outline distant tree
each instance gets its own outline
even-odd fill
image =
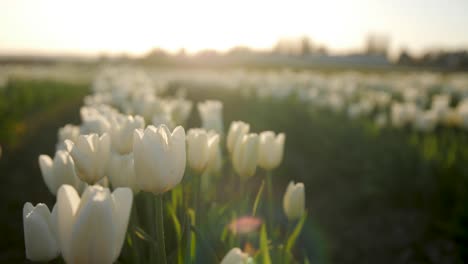
[[[381,34],[372,33],[367,36],[366,40],[365,49],[365,53],[369,55],[381,55],[386,56],[388,52],[389,47],[389,43],[390,41],[388,36]]]
[[[300,52],[302,56],[308,55],[312,53],[313,51],[313,45],[311,40],[307,36],[303,36],[300,40],[301,45],[300,48]]]

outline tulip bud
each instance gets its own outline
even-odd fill
[[[58,142],[56,148],[60,150],[62,150],[66,149],[66,147],[64,143],[65,140],[70,140],[74,143],[80,134],[80,129],[78,126],[70,125],[72,124],[68,124],[58,130]]]
[[[234,248],[230,250],[222,260],[220,264],[242,264],[247,263],[247,262],[249,258],[248,254],[242,252],[242,250],[238,248]]]
[[[116,188],[112,194],[107,188],[99,186],[88,186],[80,199],[74,188],[68,185],[62,185],[59,190],[57,196],[57,226],[59,242],[63,257],[67,263],[112,263],[116,261],[122,248],[126,232],[133,200],[133,196],[130,188]]]
[[[259,144],[259,148],[258,165],[262,168],[266,170],[270,170],[274,169],[279,166],[281,162],[283,157],[283,153],[285,137],[284,133],[281,133],[276,136],[276,139],[274,132],[270,131],[265,131],[260,134]]]
[[[201,129],[190,129],[187,134],[187,153],[188,163],[191,168],[198,173],[202,173],[206,166],[208,162],[209,158],[208,134],[205,130]]]
[[[305,210],[305,192],[303,183],[298,183],[294,184],[292,180],[288,186],[284,195],[283,200],[283,205],[284,211],[289,220],[294,220],[300,218],[303,214]]]
[[[238,140],[237,144],[234,148],[233,159],[233,166],[235,170],[239,175],[243,179],[254,175],[256,170],[258,156],[259,138],[257,134],[251,133],[252,134],[243,135],[242,139]]]
[[[244,135],[248,133],[250,128],[249,124],[245,123],[241,121],[235,121],[231,123],[227,138],[227,148],[230,153],[234,153],[234,147],[237,143],[238,140],[242,139]]]
[[[211,173],[216,173],[221,171],[223,159],[220,146],[220,138],[219,134],[218,134],[212,130],[208,132],[209,141],[208,139],[209,157],[208,162],[206,170],[207,171]]]
[[[109,131],[111,127],[110,123],[106,117],[100,114],[94,114],[96,115],[91,115],[86,118],[82,122],[80,129],[81,134],[89,134],[96,133],[99,135],[101,135]]]
[[[131,188],[134,194],[138,193],[139,191],[136,181],[135,173],[134,168],[134,162],[133,153],[122,155],[116,153],[112,153],[109,160],[108,173],[108,177],[111,183],[113,188],[122,187],[126,187]]]
[[[51,214],[46,204],[39,203],[35,208],[31,203],[27,202],[23,208],[23,219],[24,231],[26,258],[32,261],[49,261],[57,257],[60,252],[58,243],[53,224],[53,218],[55,211]]]
[[[171,189],[180,183],[184,174],[186,162],[186,140],[184,128],[178,125],[171,134],[167,127],[163,125],[156,127],[150,125],[144,131],[140,130],[135,130],[134,135],[134,160],[135,172],[138,186],[141,190],[151,192],[155,194],[161,194]]]
[[[65,151],[60,150],[56,152],[53,160],[47,155],[39,155],[39,164],[42,175],[45,182],[50,192],[54,195],[56,195],[58,188],[63,184],[68,184],[72,186],[79,191],[83,188],[83,184],[77,176],[75,170],[75,165],[73,160],[69,153]]]
[[[144,119],[140,116],[124,116],[112,121],[111,123],[112,125],[109,134],[111,139],[111,143],[112,149],[116,152],[120,154],[127,154],[131,152],[133,148],[133,133],[135,129],[140,129],[144,128],[145,124]]]
[[[67,147],[75,163],[77,173],[80,179],[91,185],[94,184],[105,176],[105,172],[110,154],[110,140],[108,134],[105,134],[100,137],[96,134],[91,134],[89,135],[80,135],[78,138],[76,143],[66,140]]]
[[[215,100],[209,100],[202,102],[198,103],[197,106],[202,123],[202,127],[208,130],[213,130],[221,134],[223,133],[223,118],[222,114],[223,106],[222,102]]]

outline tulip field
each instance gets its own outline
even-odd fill
[[[64,79],[43,75],[28,79],[26,74],[0,82],[0,168],[3,181],[1,195],[5,205],[1,224],[4,234],[0,262],[107,263],[464,263],[468,256],[468,75],[455,73],[409,72],[379,72],[242,69],[188,69],[127,66],[113,67],[108,66],[84,73],[77,82],[69,72]]]

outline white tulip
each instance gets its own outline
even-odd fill
[[[192,110],[192,105],[194,104],[190,101],[182,98],[176,98],[178,99],[168,100],[164,100],[164,104],[166,112],[170,113],[171,119],[172,120],[173,120],[176,125],[184,125],[189,116]]]
[[[231,123],[227,138],[227,148],[230,153],[234,153],[234,146],[236,146],[238,140],[242,139],[245,134],[249,133],[250,127],[250,125],[244,122],[240,121],[235,121]]]
[[[256,170],[258,156],[259,142],[259,138],[257,134],[251,133],[252,134],[243,135],[242,139],[238,140],[237,144],[234,148],[233,159],[232,158],[234,168],[241,178],[245,179],[246,178],[254,175]]]
[[[165,125],[155,127],[150,125],[144,131],[140,130],[135,130],[134,135],[134,160],[135,172],[138,186],[141,190],[151,192],[155,194],[161,194],[171,189],[180,183],[184,174],[186,163],[186,138],[184,129],[180,126],[176,127],[172,133],[169,130]]]
[[[134,162],[133,153],[122,155],[116,153],[112,153],[109,160],[108,173],[108,177],[111,183],[113,188],[122,187],[127,187],[131,188],[135,195],[139,190],[137,186],[134,168]]]
[[[133,200],[132,191],[128,188],[118,188],[112,193],[106,188],[99,186],[91,186],[87,187],[81,198],[72,186],[66,185],[62,185],[58,191],[57,200],[57,225],[58,239],[63,257],[67,263],[112,263],[116,261],[119,256],[124,240],[126,232]]]
[[[220,264],[243,264],[248,262],[249,257],[247,253],[242,252],[242,250],[238,248],[233,248],[228,252],[222,260]]]
[[[162,112],[154,115],[152,119],[152,124],[156,126],[162,125],[166,125],[167,127],[171,129],[175,127],[175,123],[172,118],[170,114],[171,113]]]
[[[100,135],[101,135],[109,131],[111,127],[110,123],[106,117],[100,114],[96,114],[88,117],[84,120],[82,122],[80,129],[81,134],[87,134],[96,133]]]
[[[61,127],[58,131],[58,140],[57,147],[55,148],[62,150],[66,148],[64,141],[68,139],[69,140],[73,141],[74,143],[80,134],[80,127],[74,125],[68,124],[63,127]]]
[[[434,130],[437,124],[438,119],[437,116],[438,116],[436,112],[431,110],[427,111],[421,112],[415,117],[413,125],[415,129],[421,132],[430,132]]]
[[[270,131],[266,131],[259,134],[259,144],[258,165],[265,170],[270,170],[274,169],[279,166],[283,158],[285,135],[284,133],[279,133],[276,137],[274,132]]]
[[[109,133],[111,140],[111,145],[113,150],[120,154],[127,154],[131,152],[133,148],[133,133],[135,129],[142,129],[145,127],[145,123],[144,119],[140,116],[121,116],[115,120],[111,122],[112,125]]]
[[[83,187],[83,183],[77,176],[75,170],[75,166],[74,162],[72,158],[68,152],[62,150],[58,150],[55,154],[53,161],[48,155],[40,155],[38,159],[41,172],[44,180],[50,192],[54,195],[56,195],[58,188],[63,184],[67,184],[71,185],[80,192]]]
[[[291,181],[288,186],[284,195],[283,200],[283,208],[285,213],[289,220],[294,220],[300,218],[303,214],[305,210],[305,192],[303,183],[295,183]]]
[[[208,162],[209,157],[208,138],[208,133],[203,129],[190,129],[187,133],[186,140],[187,138],[187,155],[188,163],[191,168],[198,173],[203,172]]]
[[[23,206],[23,220],[25,244],[26,258],[32,261],[49,261],[57,257],[60,252],[54,225],[55,207],[51,215],[47,205],[40,203],[35,207],[29,202]]]
[[[110,153],[110,140],[108,134],[106,133],[100,137],[96,134],[84,135],[80,135],[75,144],[67,139],[65,142],[70,153],[75,163],[78,177],[83,181],[91,185],[92,185],[104,177]]]
[[[208,138],[209,157],[207,166],[206,171],[210,172],[211,173],[216,173],[221,171],[222,167],[223,159],[221,151],[220,142],[220,138],[219,134],[212,130],[208,132]]]
[[[213,130],[221,134],[222,134],[224,130],[223,121],[223,114],[222,116],[223,105],[221,101],[213,100],[209,100],[202,102],[198,103],[197,106],[202,123],[202,127],[208,130]]]

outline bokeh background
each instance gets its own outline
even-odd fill
[[[79,109],[90,90],[94,77],[104,68],[117,66],[140,69],[158,85],[163,85],[169,95],[183,90],[194,103],[208,99],[218,99],[224,103],[224,124],[226,129],[232,120],[243,120],[251,124],[254,131],[272,130],[287,133],[284,162],[275,174],[275,199],[280,210],[284,187],[291,180],[305,182],[309,218],[299,242],[313,263],[464,263],[468,256],[468,131],[462,127],[438,126],[429,132],[421,132],[408,127],[379,126],[369,115],[351,119],[349,112],[312,107],[305,94],[290,91],[299,88],[318,86],[324,90],[351,85],[356,92],[369,89],[390,91],[393,100],[400,100],[405,90],[416,90],[415,100],[431,98],[434,94],[450,94],[452,108],[468,94],[468,34],[466,30],[468,2],[460,0],[446,1],[373,1],[367,0],[339,1],[113,1],[8,0],[0,2],[0,186],[1,216],[0,263],[25,262],[22,228],[22,206],[26,202],[54,204],[54,200],[42,180],[37,160],[40,154],[54,155],[58,127],[69,123],[80,124]],[[285,92],[281,99],[247,93],[252,85],[270,87],[278,93]],[[187,126],[200,126],[200,121],[194,110]]]

